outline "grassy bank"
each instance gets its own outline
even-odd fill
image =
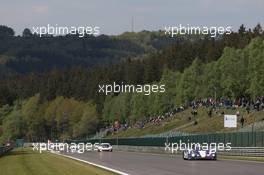
[[[203,107],[198,109],[198,114],[194,119],[191,113],[191,109],[175,114],[175,116],[169,120],[157,125],[152,123],[145,125],[144,129],[131,128],[125,131],[120,131],[120,132],[107,137],[110,138],[115,138],[116,136],[121,137],[137,137],[152,134],[158,134],[170,131],[176,131],[188,133],[207,133],[228,132],[238,130],[241,128],[239,121],[241,120],[238,118],[238,128],[224,128],[224,123],[223,116],[214,113],[210,119],[207,113],[208,109]],[[228,114],[236,114],[236,111],[239,110],[241,115],[245,118],[245,126],[253,123],[254,122],[258,122],[264,120],[264,111],[254,112],[247,114],[245,109],[223,109],[219,111]],[[194,121],[195,119],[198,123],[194,126]]]
[[[16,149],[2,157],[0,157],[0,174],[7,175],[18,175],[16,174],[23,175],[70,175],[74,174],[83,175],[112,175],[113,173],[104,170],[76,161],[67,158],[52,154],[48,153],[44,153],[40,154],[39,152],[34,152],[29,149]]]

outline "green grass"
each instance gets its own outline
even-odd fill
[[[212,118],[209,118],[206,112],[207,112],[206,109],[202,108],[200,110],[201,115],[197,117],[198,119],[198,124],[196,125],[189,126],[181,129],[181,131],[191,133],[205,133],[212,132],[210,133],[225,132],[236,131],[240,129],[241,128],[240,123],[240,118],[236,119],[238,120],[238,124],[237,128],[224,128],[224,121],[222,116],[215,114],[214,114]],[[254,122],[262,121],[264,118],[264,111],[254,112],[247,114],[245,109],[240,109],[235,110],[229,109],[225,109],[220,111],[224,111],[225,114],[236,114],[236,111],[238,110],[240,111],[240,115],[244,117],[245,121],[244,126],[245,124],[245,126],[253,123]]]
[[[41,153],[33,151],[29,149],[16,149],[7,154],[0,158],[0,174],[3,175],[18,175],[16,174],[23,175],[74,175],[72,174],[81,175],[110,175],[115,174],[99,168],[86,164],[76,161],[60,156],[49,153]]]
[[[187,110],[180,113],[176,114],[174,118],[159,125],[148,124],[142,129],[131,128],[126,130],[127,131],[122,131],[117,134],[107,137],[109,138],[118,136],[119,137],[136,137],[151,134],[157,134],[172,130],[185,124],[190,122],[188,119],[190,112],[190,110]]]
[[[158,134],[170,131],[178,131],[188,133],[209,133],[226,132],[235,131],[240,129],[239,122],[240,118],[238,118],[238,128],[224,128],[223,116],[214,113],[210,119],[207,113],[209,109],[202,107],[198,109],[198,114],[196,117],[198,124],[194,126],[194,118],[190,122],[189,117],[192,117],[191,109],[175,114],[174,118],[159,125],[148,124],[142,129],[131,128],[125,131],[122,131],[114,135],[108,136],[108,138],[123,137],[137,137],[152,134]],[[245,109],[239,109],[223,109],[219,111],[224,111],[225,114],[236,114],[236,111],[239,110],[241,116],[245,117],[245,125],[248,125],[254,122],[260,121],[264,119],[264,111],[254,112],[247,114]]]

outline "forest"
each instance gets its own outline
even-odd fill
[[[263,95],[264,85],[264,35],[261,25],[257,24],[253,29],[248,29],[242,24],[237,32],[212,38],[208,36],[188,36],[172,38],[162,35],[163,31],[153,32],[143,31],[138,33],[128,32],[118,36],[109,36],[101,35],[97,37],[87,36],[81,38],[73,36],[48,36],[40,38],[31,34],[30,29],[25,29],[22,36],[16,36],[11,28],[0,25],[0,143],[9,139],[24,138],[28,140],[63,139],[88,137],[101,128],[109,125],[118,119],[123,123],[133,123],[141,118],[163,113],[172,107],[197,99],[216,96],[216,98],[226,97],[233,99],[244,97],[252,99]],[[134,84],[166,84],[166,93],[149,95],[130,93],[112,94],[107,96],[98,93],[98,85],[115,82]]]

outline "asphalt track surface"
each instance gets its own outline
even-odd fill
[[[76,154],[66,154],[69,156],[84,160],[110,168],[121,171],[128,174],[133,175],[212,175],[264,175],[264,163],[258,162],[227,160],[207,161],[209,160],[197,160],[191,161],[183,160],[181,156],[177,155],[161,154],[162,155],[156,154],[144,153],[124,152],[86,152],[82,154],[74,153]]]

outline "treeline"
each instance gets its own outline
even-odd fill
[[[186,42],[182,42],[178,44],[173,44],[165,49],[162,53],[161,57],[165,60],[167,67],[175,71],[183,71],[184,69],[192,64],[193,60],[197,58],[201,60],[202,62],[207,63],[218,60],[221,56],[225,47],[230,47],[234,48],[241,49],[248,45],[253,38],[258,37],[264,37],[264,33],[262,28],[260,24],[258,24],[252,29],[248,29],[243,25],[241,25],[237,32],[233,32],[229,35],[222,35],[215,38],[211,38],[207,36],[194,41],[192,39],[188,39]]]
[[[166,66],[174,70],[182,70],[191,64],[193,60],[197,57],[206,62],[218,59],[221,55],[224,47],[229,47],[242,48],[246,46],[252,38],[263,35],[262,27],[259,23],[254,29],[247,29],[242,24],[237,32],[233,32],[229,35],[220,35],[214,39],[209,36],[197,35],[171,37],[164,35],[164,31],[153,32],[143,31],[138,33],[128,32],[118,36],[110,36],[104,35],[96,36],[85,35],[82,39],[75,35],[55,36],[49,35],[41,37],[31,33],[29,29],[24,30],[22,36],[15,36],[13,29],[5,26],[0,26],[0,76],[14,74],[26,74],[34,72],[46,72],[55,69],[67,69],[78,66],[89,67],[96,65],[103,65],[116,64],[129,58],[136,59],[144,59],[145,56],[153,53],[162,60]]]
[[[125,39],[113,37],[105,35],[100,35],[96,37],[91,35],[85,35],[82,39],[78,35],[73,35],[57,36],[47,35],[40,37],[36,34],[32,34],[29,29],[24,29],[22,36],[15,36],[15,33],[13,29],[6,26],[0,26],[0,68],[6,71],[0,71],[0,75],[6,75],[18,73],[19,74],[24,74],[34,72],[44,72],[49,71],[55,68],[57,69],[70,68],[81,65],[85,67],[89,67],[100,64],[115,64],[129,57],[134,57],[145,54],[147,51],[144,45],[141,45],[135,42]]]
[[[5,141],[12,140],[19,138],[24,138],[30,141],[45,141],[48,139],[56,139],[83,138],[93,133],[97,130],[98,118],[95,108],[95,105],[89,102],[85,102],[77,101],[72,98],[57,97],[57,98],[49,102],[41,103],[39,95],[36,95],[24,101],[16,101],[15,105],[13,106],[6,105],[0,108],[0,117],[4,116],[6,117],[0,119],[2,125],[0,128],[0,143]]]
[[[256,38],[244,49],[225,48],[223,53],[219,60],[205,64],[198,58],[195,59],[190,67],[186,68],[182,73],[178,71],[175,72],[168,69],[164,69],[161,81],[157,83],[166,85],[166,93],[152,93],[151,95],[147,96],[143,94],[132,94],[126,93],[115,96],[109,96],[105,99],[103,114],[103,119],[111,123],[116,120],[128,123],[133,123],[140,119],[144,119],[153,116],[163,114],[176,106],[183,105],[193,100],[211,97],[219,99],[223,97],[233,99],[244,97],[248,99],[256,99],[256,98],[264,95],[264,40],[260,38]]]
[[[169,41],[170,45],[157,53],[149,53],[143,57],[135,59],[133,55],[120,63],[111,65],[97,66],[90,68],[83,65],[70,68],[58,69],[43,73],[35,72],[34,71],[29,74],[23,75],[12,75],[0,78],[0,105],[10,104],[17,99],[25,99],[33,96],[37,93],[39,93],[43,101],[48,100],[52,100],[58,96],[73,97],[77,100],[94,100],[97,106],[98,112],[101,114],[105,97],[97,93],[98,89],[98,84],[117,82],[122,82],[132,84],[144,84],[159,81],[164,69],[168,69],[181,72],[186,68],[191,65],[193,61],[197,58],[203,63],[209,63],[220,58],[225,47],[239,48],[243,48],[249,43],[252,38],[264,36],[261,26],[258,24],[253,30],[247,29],[242,25],[238,31],[228,35],[220,36],[216,39],[204,36],[202,37],[188,38],[188,40],[180,39],[175,42]],[[157,33],[143,32],[139,34],[146,43],[153,42],[157,37]],[[135,33],[130,33],[119,36],[129,41],[139,43],[139,39]],[[63,49],[63,43],[57,43],[62,51]],[[56,46],[45,45],[49,50]],[[24,43],[20,43],[18,47],[26,47]],[[53,65],[51,64],[40,63],[42,66]],[[53,39],[56,44],[56,38],[60,42],[60,38],[54,37]],[[28,34],[19,38],[27,39]],[[23,64],[19,62],[18,67],[22,68]],[[39,42],[35,35],[32,37],[36,39],[35,43]],[[35,51],[42,56],[42,52]],[[63,39],[68,38],[65,35]],[[4,59],[0,60],[5,63]],[[29,48],[36,47],[27,46]],[[163,36],[159,37],[164,39]],[[6,45],[0,45],[4,47]]]
[[[0,79],[0,105],[8,104],[12,105],[15,100],[20,99],[26,99],[33,96],[37,93],[39,93],[42,102],[53,100],[58,96],[63,96],[69,98],[74,97],[76,100],[85,101],[93,100],[97,105],[98,112],[100,113],[105,96],[98,93],[98,84],[110,84],[114,81],[118,83],[143,84],[154,81],[159,80],[162,72],[162,68],[158,62],[163,61],[154,56],[150,59],[146,60],[137,60],[133,61],[129,59],[128,61],[116,65],[95,67],[88,69],[80,66],[71,69],[59,70],[55,69],[46,73],[32,73],[28,75],[17,75],[10,77]]]

